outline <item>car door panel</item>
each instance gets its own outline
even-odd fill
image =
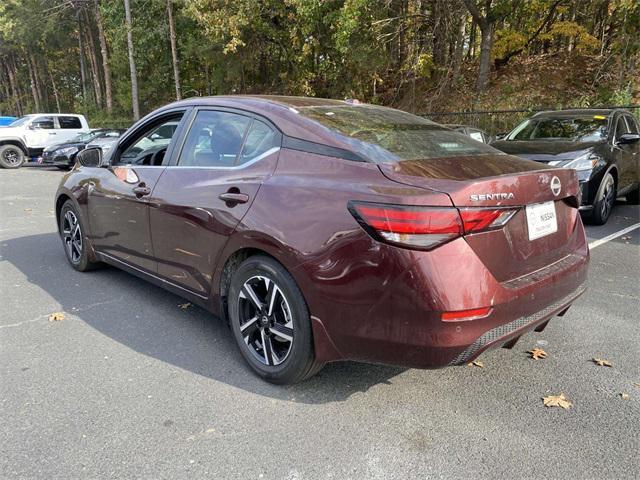
[[[156,268],[148,227],[149,221],[148,196],[138,194],[133,190],[142,187],[152,189],[166,167],[144,167],[116,166],[104,170],[104,174],[97,178],[95,182],[89,185],[88,202],[88,209],[92,243],[97,252],[106,254],[116,259],[146,271],[155,272]]]
[[[212,276],[220,254],[227,240],[250,207],[261,185],[275,170],[278,154],[276,150],[255,163],[244,168],[234,169],[198,167],[168,167],[157,185],[150,211],[151,232],[154,251],[158,261],[158,275],[168,280],[203,296],[208,296],[211,288]],[[220,196],[228,193],[248,196],[246,203],[236,203],[223,200]]]
[[[616,124],[615,139],[612,151],[614,160],[618,167],[618,181],[617,190],[619,191],[627,189],[635,183],[636,175],[636,162],[634,152],[636,144],[619,144],[618,140],[621,135],[625,133],[629,133],[629,129],[623,116],[619,116]]]

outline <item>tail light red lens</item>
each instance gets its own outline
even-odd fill
[[[516,209],[477,209],[473,208],[461,210],[453,207],[427,207],[358,202],[353,201],[348,204],[350,212],[369,234],[378,240],[411,248],[424,249],[428,250],[467,233],[473,233],[503,226],[515,213]]]
[[[441,316],[443,321],[463,321],[487,317],[492,311],[492,307],[483,307],[481,308],[471,309],[467,310],[455,311],[443,312]]]

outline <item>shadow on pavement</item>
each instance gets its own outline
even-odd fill
[[[178,306],[186,301],[166,291],[117,269],[108,267],[85,273],[76,272],[68,265],[58,236],[54,232],[11,239],[2,242],[0,250],[3,262],[8,262],[23,273],[29,282],[39,287],[61,305],[63,310],[79,318],[93,328],[117,342],[135,351],[197,374],[255,393],[269,397],[311,404],[343,401],[355,393],[367,391],[370,387],[383,383],[389,383],[389,379],[403,372],[403,368],[347,362],[329,364],[315,377],[301,384],[286,387],[270,385],[256,377],[245,364],[228,329],[220,320],[201,308],[193,306],[183,310]]]

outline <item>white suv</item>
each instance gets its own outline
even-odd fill
[[[27,157],[40,156],[45,147],[55,144],[64,143],[79,134],[90,131],[86,118],[82,115],[70,114],[32,114],[20,118],[6,127],[0,127],[0,167],[7,168],[18,168],[24,163]]]

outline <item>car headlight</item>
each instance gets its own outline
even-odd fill
[[[68,147],[61,149],[56,152],[60,155],[67,155],[65,156],[71,155],[77,153],[78,149],[77,147]]]
[[[600,157],[592,152],[588,152],[560,166],[564,168],[569,168],[573,169],[577,171],[583,171],[592,170],[598,163],[601,160]]]

